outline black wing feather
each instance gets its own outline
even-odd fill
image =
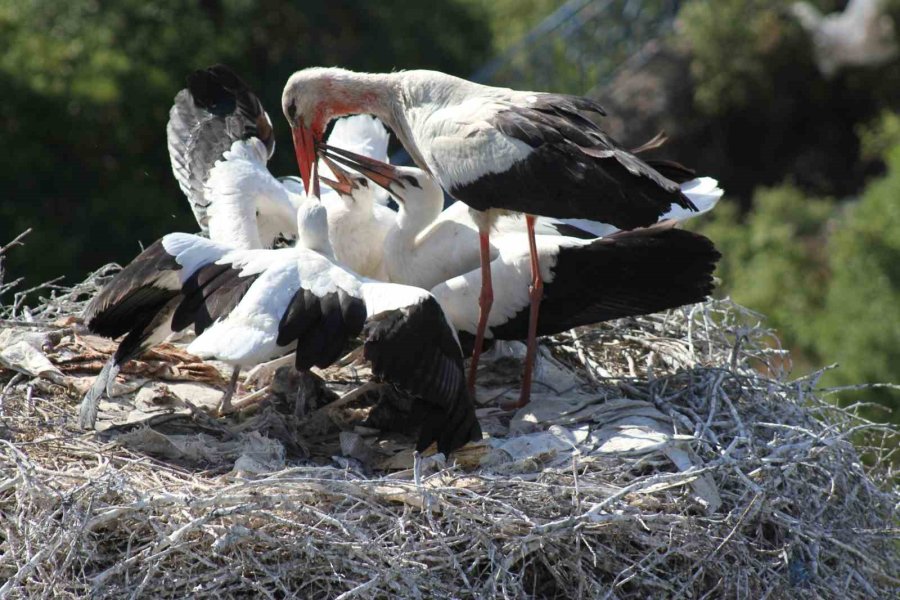
[[[179,300],[179,296],[174,296],[159,309],[155,312],[146,312],[139,316],[128,333],[119,344],[113,357],[115,365],[122,366],[128,361],[141,355],[150,344],[146,344],[159,327],[164,327],[171,316]]]
[[[365,306],[362,300],[340,289],[320,297],[309,290],[300,288],[292,298],[279,324],[277,343],[282,346],[286,346],[296,341],[295,367],[299,370],[307,370],[313,366],[324,368],[336,361],[348,345],[363,330],[366,314]]]
[[[148,247],[112,279],[88,304],[83,314],[83,319],[92,333],[113,339],[130,332],[134,327],[145,327],[170,300],[179,294],[180,282],[176,272],[182,268],[165,250],[160,239]]]
[[[367,318],[367,311],[363,300],[340,289],[321,296],[301,287],[293,296],[280,321],[277,343],[283,346],[296,342],[295,365],[298,370],[306,370],[314,366],[324,368],[336,361],[346,349],[350,341],[363,332],[365,337],[364,355],[371,363],[375,377],[391,383],[404,392],[421,399],[412,403],[411,419],[421,425],[417,447],[421,452],[436,440],[440,451],[448,454],[471,440],[481,439],[481,433],[465,383],[462,352],[437,300],[430,297],[417,304],[380,313]]]
[[[173,172],[190,203],[195,216],[203,231],[207,231],[208,219],[207,211],[208,203],[204,196],[204,185],[212,168],[234,141],[255,137],[263,141],[271,154],[274,148],[274,133],[260,100],[232,70],[222,65],[216,65],[207,69],[195,71],[187,78],[188,87],[176,95],[167,126],[168,145]]]
[[[555,268],[553,281],[545,285],[538,320],[538,335],[550,335],[576,327],[624,317],[651,313],[705,300],[714,289],[713,274],[720,255],[710,239],[695,233],[671,228],[670,222],[646,229],[626,232],[598,240],[586,246],[561,248]],[[526,306],[509,321],[491,329],[494,339],[524,339],[527,335],[529,312]]]
[[[489,122],[503,134],[528,144],[533,150],[527,158],[514,164],[506,171],[486,174],[474,181],[450,188],[451,195],[480,210],[500,208],[560,218],[584,218],[606,222],[626,230],[651,225],[674,204],[690,209],[697,209],[680,190],[677,183],[620,146],[597,125],[581,113],[588,110],[602,114],[602,108],[589,99],[555,94],[534,94],[534,101],[527,106],[511,106],[497,112]]]
[[[201,267],[186,280],[182,288],[182,297],[172,317],[172,331],[180,331],[192,324],[198,336],[219,319],[225,316],[238,305],[259,275],[241,277],[239,270],[228,264],[219,265],[213,263]]]
[[[416,305],[382,312],[369,318],[365,326],[364,356],[371,362],[374,375],[419,398],[423,401],[414,403],[415,417],[422,423],[416,449],[422,451],[435,441],[440,452],[448,454],[469,442],[481,439],[481,430],[475,415],[473,402],[468,393],[464,375],[462,351],[437,301],[431,296]]]

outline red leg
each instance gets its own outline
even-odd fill
[[[526,356],[522,383],[519,400],[512,408],[520,408],[529,404],[534,362],[536,353],[536,334],[539,308],[543,293],[543,282],[540,274],[539,257],[537,251],[534,229],[535,217],[530,215],[526,215],[531,262],[531,272],[532,280],[530,288],[530,314]]]
[[[489,237],[490,227],[480,231],[480,250],[482,281],[479,303],[480,311],[475,343],[471,359],[468,380],[468,387],[470,394],[474,399],[475,383],[478,362],[482,351],[487,323],[493,301],[493,295],[490,260],[491,262]]]

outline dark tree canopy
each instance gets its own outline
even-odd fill
[[[491,40],[487,26],[463,3],[453,0],[417,4],[395,0],[278,1],[202,0],[198,2],[126,0],[114,3],[0,0],[0,85],[5,100],[0,104],[0,179],[4,193],[0,202],[0,241],[9,240],[27,227],[35,227],[26,251],[13,253],[8,264],[11,275],[26,275],[32,284],[64,273],[71,284],[107,261],[126,262],[140,251],[138,240],[146,246],[168,231],[197,230],[186,203],[172,175],[166,150],[165,125],[172,100],[191,70],[219,62],[231,65],[259,92],[275,124],[278,149],[272,163],[273,173],[296,174],[289,133],[279,110],[283,83],[294,70],[313,65],[338,65],[359,70],[434,68],[465,76],[486,58]]]

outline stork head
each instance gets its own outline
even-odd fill
[[[342,197],[355,203],[370,203],[374,201],[373,189],[369,182],[368,178],[358,173],[346,170],[330,158],[327,154],[323,154],[320,159],[331,176],[321,174],[318,178]]]
[[[332,119],[343,116],[373,112],[377,93],[367,83],[364,75],[337,68],[324,68],[316,67],[298,71],[290,77],[283,91],[282,106],[285,115],[292,129],[292,136],[301,176],[305,187],[309,190],[314,164],[323,141],[326,127]]]
[[[335,189],[342,192],[336,185],[354,188],[359,187],[349,182],[359,176],[347,173],[342,167],[350,167],[387,191],[397,201],[401,212],[432,212],[432,208],[436,206],[439,212],[443,204],[443,192],[435,180],[424,171],[416,167],[396,166],[381,162],[362,155],[322,143],[323,160],[329,167],[338,181],[328,183]]]

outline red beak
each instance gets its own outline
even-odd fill
[[[292,134],[294,146],[300,172],[301,179],[307,194],[311,191],[310,183],[313,166],[316,161],[316,147],[314,138],[311,130],[303,125],[292,127]]]
[[[391,193],[390,184],[399,180],[398,170],[393,166],[350,151],[323,144],[322,147],[325,151],[324,156],[329,159],[329,167],[335,162],[356,170],[381,187]]]
[[[331,188],[341,194],[348,196],[352,195],[352,192],[355,186],[348,173],[326,155],[323,155],[321,159],[331,170],[335,177],[334,181],[323,176],[319,176],[320,180],[325,182]]]

